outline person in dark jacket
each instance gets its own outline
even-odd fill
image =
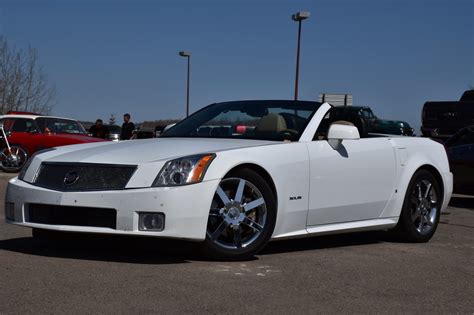
[[[130,120],[131,117],[130,114],[126,113],[123,117],[124,121],[121,132],[120,139],[121,140],[130,140],[135,130],[135,126]]]
[[[103,122],[101,119],[97,119],[95,124],[90,127],[89,129],[89,133],[93,135],[91,136],[98,138],[107,139],[109,136],[109,130],[104,124],[103,126]]]

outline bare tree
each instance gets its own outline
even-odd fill
[[[50,84],[46,75],[43,69],[38,63],[38,55],[36,49],[29,47],[25,50],[18,50],[14,47],[10,48],[6,40],[0,36],[0,113],[5,113],[11,110],[22,111],[31,111],[43,114],[48,114],[51,110],[55,99],[56,93],[54,85]]]

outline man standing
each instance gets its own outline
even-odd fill
[[[135,125],[131,122],[130,123],[130,118],[131,118],[130,114],[126,113],[123,117],[124,121],[121,132],[120,139],[121,140],[129,140],[132,136],[135,129]]]
[[[97,119],[95,124],[90,127],[89,129],[89,133],[94,137],[105,139],[107,139],[109,136],[109,130],[105,125],[104,127],[103,122],[101,119]]]

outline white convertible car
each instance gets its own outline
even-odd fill
[[[246,259],[257,253],[271,239],[300,237],[320,233],[331,233],[361,230],[395,230],[405,241],[426,242],[435,234],[441,212],[448,204],[452,191],[452,177],[444,147],[440,144],[425,138],[403,137],[367,133],[363,121],[356,117],[339,117],[328,102],[278,101],[241,101],[211,104],[167,130],[160,139],[74,145],[43,152],[32,157],[17,178],[11,180],[7,188],[5,212],[7,223],[33,228],[34,237],[44,236],[52,230],[94,233],[124,234],[187,239],[201,242],[202,247],[210,256],[221,259]]]

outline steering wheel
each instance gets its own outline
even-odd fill
[[[294,140],[298,135],[298,131],[297,131],[293,129],[285,129],[279,132],[279,133],[283,138],[285,140]]]

